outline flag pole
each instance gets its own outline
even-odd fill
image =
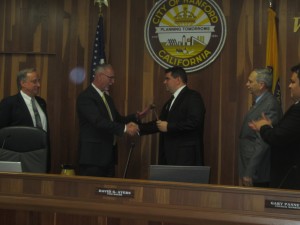
[[[279,102],[281,103],[281,99],[280,82],[279,83],[280,78],[278,68],[278,43],[276,23],[276,14],[273,8],[273,0],[268,0],[269,5],[268,12],[267,34],[266,51],[266,66],[272,68],[273,75],[272,88],[272,92]]]
[[[272,8],[272,0],[269,0],[269,8]]]
[[[99,16],[102,16],[103,15],[102,10],[102,6],[103,4],[107,6],[108,8],[108,0],[94,0],[94,4],[95,6],[98,2],[99,10]]]
[[[104,44],[105,46],[104,37],[103,18],[102,6],[105,5],[108,7],[108,0],[94,0],[94,5],[98,4],[99,8],[99,17],[96,32],[93,48],[92,62],[91,67],[90,78],[90,82],[92,82],[94,78],[95,72],[97,65],[105,63],[106,59],[105,53],[105,49]]]

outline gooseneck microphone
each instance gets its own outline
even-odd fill
[[[126,178],[128,167],[132,152],[135,146],[135,142],[132,142],[130,147],[130,151],[129,152],[128,157],[125,168],[123,176],[123,178]]]
[[[156,121],[157,120],[159,120],[158,114],[157,114],[156,110],[156,106],[153,102],[150,106],[150,108],[154,113]]]

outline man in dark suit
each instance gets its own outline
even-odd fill
[[[19,93],[13,96],[8,97],[3,99],[0,104],[0,128],[11,126],[27,126],[38,127],[46,131],[48,130],[46,104],[45,100],[38,96],[40,88],[40,79],[38,74],[35,69],[31,68],[32,69],[25,69],[21,71],[17,74],[17,84],[19,89]],[[32,104],[36,105],[34,110]],[[40,118],[36,117],[37,113]],[[37,111],[36,113],[35,108]]]
[[[77,99],[77,110],[79,121],[80,130],[79,145],[79,165],[80,175],[106,177],[114,177],[115,173],[114,168],[115,164],[116,144],[116,136],[120,136],[126,133],[130,135],[135,135],[138,131],[138,126],[131,121],[137,122],[137,115],[133,114],[126,117],[121,116],[118,112],[111,97],[105,93],[114,82],[115,76],[112,66],[108,64],[97,65],[95,72],[94,79],[91,85],[80,94]]]
[[[44,130],[48,133],[48,122],[46,104],[45,100],[38,96],[40,88],[40,80],[39,75],[34,67],[20,71],[17,75],[17,85],[19,90],[18,94],[4,98],[0,103],[0,128],[11,126],[26,126],[37,127]],[[47,167],[47,171],[50,171],[50,151],[48,151]],[[48,137],[49,140],[49,134]]]
[[[271,183],[272,187],[295,189],[300,189],[300,113],[300,64],[299,64],[291,68],[292,73],[289,86],[291,93],[291,98],[293,99],[294,103],[287,111],[277,125],[273,126],[271,120],[263,114],[261,119],[249,123],[249,126],[255,131],[259,132],[264,141],[271,145],[272,149],[271,179]]]
[[[241,129],[239,139],[239,170],[240,184],[244,186],[269,187],[270,178],[270,146],[262,140],[259,134],[251,129],[248,125],[249,121],[255,120],[261,117],[261,113],[264,112],[272,120],[273,124],[277,124],[282,115],[282,110],[277,100],[270,92],[272,85],[272,74],[270,70],[266,68],[256,69],[251,72],[248,78],[246,85],[249,91],[253,96],[255,100],[255,104],[253,105],[245,116]]]
[[[158,121],[154,121],[142,124],[139,125],[141,135],[160,132],[159,157],[159,164],[172,165],[203,165],[203,135],[205,111],[205,107],[201,95],[197,92],[188,88],[187,85],[187,76],[185,70],[180,67],[174,67],[165,70],[165,82],[166,88],[172,95],[171,99],[167,101],[163,107]]]

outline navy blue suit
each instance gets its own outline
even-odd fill
[[[3,99],[0,104],[0,128],[6,127],[9,126],[34,126],[32,118],[24,100],[21,94],[19,92],[18,94],[11,96],[8,97]],[[47,119],[47,113],[46,104],[45,100],[40,97],[36,96],[35,98],[43,111],[45,114]]]
[[[13,126],[25,126],[34,127],[34,124],[31,116],[27,106],[20,92],[18,94],[4,98],[0,103],[0,129],[4,127]],[[43,111],[46,117],[47,123],[47,131],[48,147],[47,170],[49,173],[51,166],[51,155],[50,151],[49,130],[48,119],[47,112],[46,101],[40,97],[39,96],[35,96],[35,98],[39,105]]]

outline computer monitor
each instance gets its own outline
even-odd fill
[[[5,161],[0,161],[0,172],[22,172],[21,162]]]
[[[196,183],[209,184],[210,168],[209,166],[184,166],[164,165],[150,165],[149,168],[149,180],[168,181],[181,182]]]

